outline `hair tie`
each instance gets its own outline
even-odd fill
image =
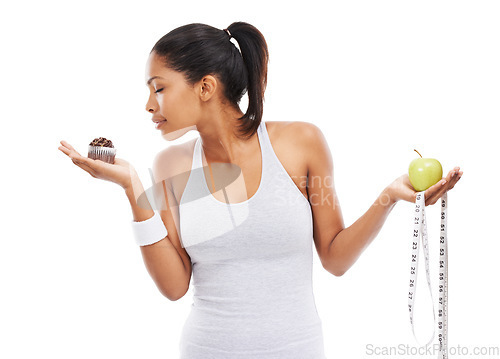
[[[229,39],[233,38],[232,37],[232,36],[229,30],[226,28],[227,29],[222,29],[229,35]]]

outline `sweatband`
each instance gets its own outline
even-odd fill
[[[132,220],[132,226],[133,232],[137,245],[142,246],[149,245],[157,242],[163,239],[167,236],[168,232],[158,212],[154,210],[154,216],[146,220],[137,222]]]

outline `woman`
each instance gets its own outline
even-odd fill
[[[84,157],[65,141],[59,149],[71,158],[74,163],[94,177],[114,182],[123,188],[131,204],[135,232],[146,267],[161,293],[171,300],[178,300],[188,291],[192,273],[194,292],[192,310],[184,326],[180,346],[182,358],[284,358],[317,359],[324,358],[322,331],[312,292],[312,244],[313,240],[324,269],[337,276],[344,274],[376,236],[395,204],[400,200],[415,202],[416,195],[406,174],[396,179],[383,190],[375,202],[359,220],[345,229],[333,182],[333,163],[326,140],[317,126],[304,122],[262,121],[264,93],[267,80],[268,49],[263,35],[252,25],[237,21],[223,31],[203,24],[189,24],[173,30],[155,44],[147,61],[146,78],[150,93],[146,107],[157,127],[168,141],[175,139],[192,129],[197,130],[201,136],[184,144],[169,147],[155,157],[153,173],[157,198],[165,202],[158,215],[149,204],[140,207],[137,200],[144,189],[133,167],[118,157],[113,165]],[[462,173],[457,166],[445,179],[425,191],[426,204],[433,204],[457,183]],[[249,98],[248,110],[243,114],[238,103],[246,91]]]

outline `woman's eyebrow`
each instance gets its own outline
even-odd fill
[[[154,76],[152,77],[147,81],[147,85],[150,85],[153,80],[159,78],[159,79],[163,79],[162,77],[158,76]]]

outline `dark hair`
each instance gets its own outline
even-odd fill
[[[243,136],[250,137],[255,133],[262,120],[264,96],[265,89],[267,84],[267,71],[269,55],[266,41],[261,32],[253,26],[245,22],[233,22],[228,28],[232,37],[236,40],[241,51],[231,42],[229,34],[224,30],[200,23],[193,23],[176,28],[165,35],[156,43],[151,51],[164,58],[166,67],[182,73],[191,86],[201,80],[205,75],[210,74],[217,76],[223,86],[223,95],[237,108],[243,95],[248,92],[248,108],[245,114],[237,119],[243,122],[237,126]]]

